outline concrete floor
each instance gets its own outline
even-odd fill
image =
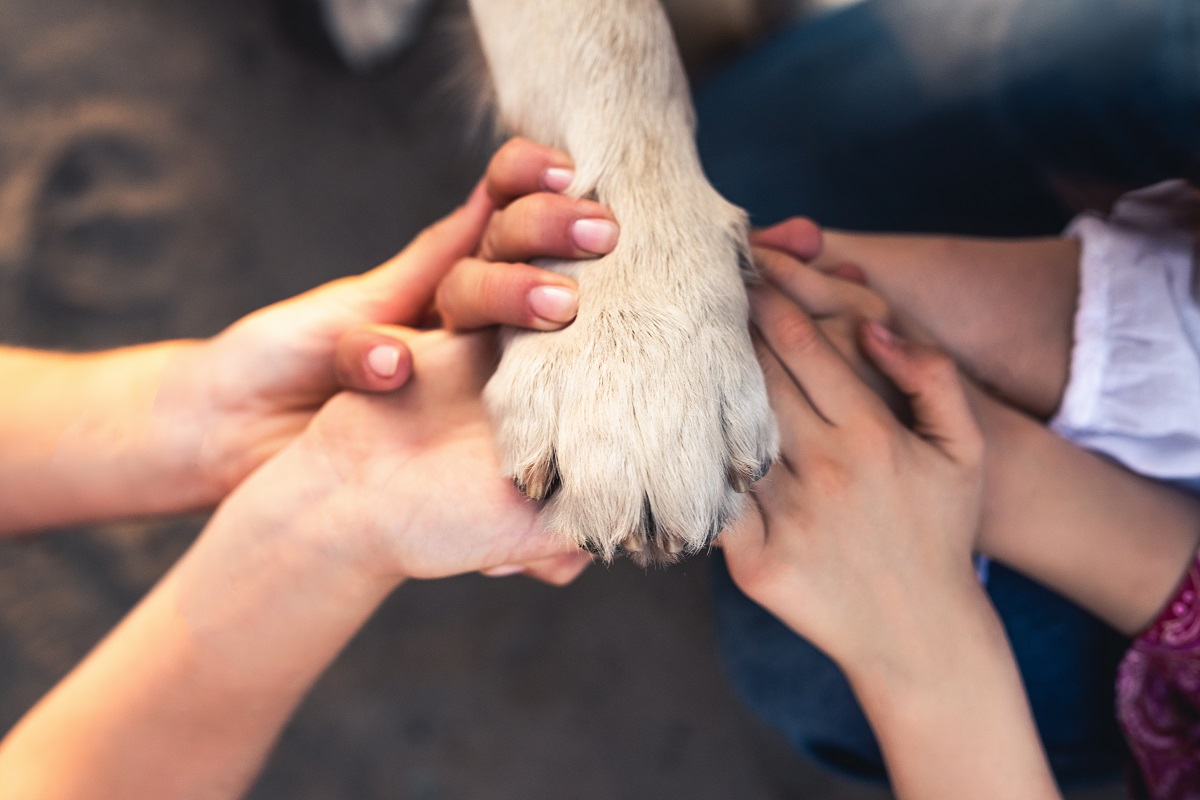
[[[0,15],[0,342],[86,350],[159,338],[209,335],[251,309],[381,261],[464,196],[486,163],[487,144],[463,132],[469,127],[444,82],[448,62],[438,46],[427,42],[379,77],[353,80],[309,58],[284,40],[270,4],[243,0],[5,0]],[[705,561],[696,558],[672,570],[645,573],[627,564],[593,570],[568,589],[555,590],[520,579],[496,581],[476,577],[405,587],[380,611],[308,698],[251,796],[255,798],[590,799],[781,800],[785,798],[883,798],[885,792],[830,779],[803,764],[737,706],[716,662]],[[0,728],[6,729],[118,620],[188,545],[202,519],[57,532],[42,538],[0,544]],[[151,190],[159,199],[147,210],[128,211],[131,202]],[[81,236],[77,212],[89,203],[94,218]]]

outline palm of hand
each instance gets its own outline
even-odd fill
[[[368,324],[368,318],[323,288],[272,306],[240,320],[219,335],[186,351],[164,378],[159,397],[175,404],[186,418],[184,425],[196,432],[196,465],[214,503],[225,495],[262,464],[295,438],[318,410],[339,388],[332,366],[339,337],[346,331]]]
[[[439,331],[413,335],[408,342],[414,357],[414,376],[403,389],[390,395],[340,394],[328,403],[317,415],[297,444],[305,450],[305,462],[325,464],[335,514],[364,529],[365,557],[375,569],[414,578],[435,578],[506,564],[521,563],[561,554],[575,549],[545,533],[536,525],[536,508],[502,478],[491,425],[479,395],[496,361],[494,337],[486,335],[458,336]]]

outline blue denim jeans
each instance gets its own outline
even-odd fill
[[[827,226],[858,230],[919,231],[983,235],[1038,235],[1058,232],[1086,196],[1110,195],[1172,177],[1196,176],[1200,160],[1200,1],[1188,0],[871,0],[789,29],[712,80],[697,95],[701,154],[712,181],[730,200],[747,208],[759,226],[801,213]],[[1041,735],[1060,783],[1073,786],[1116,776],[1122,761],[1123,746],[1114,721],[1112,680],[1125,643],[1115,632],[1060,597],[1000,565],[993,565],[987,586],[1012,642]],[[739,592],[717,558],[716,601],[722,651],[732,681],[749,706],[797,748],[833,768],[864,777],[885,778],[879,749],[848,685],[833,663]]]

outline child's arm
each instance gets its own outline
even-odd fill
[[[979,536],[979,549],[1063,594],[1128,635],[1136,634],[1150,624],[1175,590],[1200,542],[1200,501],[1188,494],[1130,472],[1057,436],[1035,421],[975,389],[970,394],[987,442],[984,503]]]
[[[1080,244],[1072,238],[1052,238],[1009,241],[928,236],[869,235],[827,232],[824,250],[813,266],[825,272],[847,262],[861,269],[869,286],[889,303],[903,331],[905,319],[912,320],[940,346],[951,354],[964,372],[996,395],[1044,420],[1057,410],[1067,381],[1079,284]]]
[[[830,345],[818,328],[776,291],[760,287],[753,292],[752,307],[764,372],[780,427],[782,458],[754,491],[755,507],[723,540],[731,577],[748,595],[835,660],[845,672],[880,743],[895,793],[902,798],[1059,798],[1042,749],[1002,627],[972,571],[970,559],[983,487],[981,438],[951,361],[930,348],[903,343],[876,326],[859,335],[872,362],[908,397],[916,423],[911,430],[900,424]]]

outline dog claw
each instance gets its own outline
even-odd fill
[[[633,553],[641,553],[644,549],[644,542],[636,535],[631,535],[624,540],[621,546],[626,552]]]
[[[556,458],[552,456],[547,463],[537,465],[527,471],[523,478],[519,477],[514,479],[514,484],[530,499],[536,501],[544,500],[556,491],[560,483],[560,477],[558,471]]]
[[[671,555],[677,555],[683,552],[685,548],[684,542],[675,538],[668,538],[664,546],[664,550]]]

